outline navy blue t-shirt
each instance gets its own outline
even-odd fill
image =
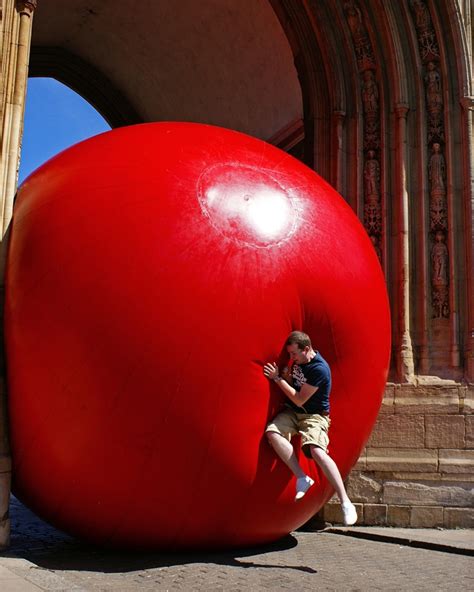
[[[307,363],[299,365],[294,362],[291,373],[295,390],[299,392],[303,384],[307,384],[319,387],[315,394],[305,403],[304,407],[299,407],[289,400],[287,404],[296,411],[300,413],[317,414],[322,412],[329,413],[330,409],[329,396],[331,389],[331,372],[328,364],[320,354],[316,351],[316,355]]]

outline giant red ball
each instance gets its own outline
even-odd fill
[[[362,226],[343,199],[315,173],[290,156],[261,141],[235,132],[210,126],[181,123],[160,123],[123,128],[92,138],[65,151],[40,168],[20,188],[15,208],[8,256],[5,322],[14,488],[20,498],[47,521],[75,535],[104,544],[165,548],[197,548],[251,545],[275,540],[306,522],[333,493],[317,467],[299,452],[301,463],[317,482],[302,501],[294,502],[294,478],[262,437],[266,423],[284,404],[282,393],[262,375],[262,363],[279,358],[286,335],[297,328],[306,331],[333,369],[331,453],[345,477],[362,451],[378,412],[386,378],[389,355],[389,315],[384,278],[376,255]]]

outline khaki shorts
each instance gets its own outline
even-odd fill
[[[301,435],[301,446],[304,453],[308,458],[311,458],[310,450],[308,445],[312,444],[322,449],[326,452],[329,444],[328,430],[331,422],[329,416],[325,416],[317,414],[306,414],[298,413],[288,408],[277,415],[267,426],[265,432],[274,432],[278,433],[290,441],[292,436],[297,434]]]

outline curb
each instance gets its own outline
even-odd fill
[[[329,527],[320,532],[332,534],[341,535],[370,540],[408,546],[413,547],[439,551],[449,553],[470,556],[474,556],[474,549],[468,549],[439,543],[417,540],[401,537],[385,535],[377,533],[370,533],[362,531],[343,529],[335,527]]]

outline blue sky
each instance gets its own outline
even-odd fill
[[[76,93],[64,85],[51,78],[30,78],[28,82],[23,140],[19,176],[19,184],[35,169],[54,155],[75,143],[112,128],[92,106]]]

